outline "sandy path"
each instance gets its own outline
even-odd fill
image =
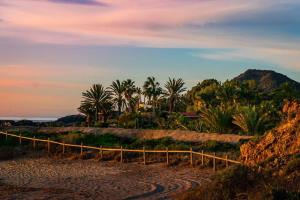
[[[99,162],[92,160],[79,160],[75,161],[67,160],[56,160],[49,158],[22,158],[14,160],[0,162],[0,181],[7,185],[12,185],[15,187],[0,186],[0,199],[104,199],[132,199],[170,199],[172,196],[195,187],[200,184],[209,181],[210,171],[187,167],[167,167],[163,164],[154,164],[145,166],[137,163],[123,164],[115,162]]]

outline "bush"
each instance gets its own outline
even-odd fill
[[[6,160],[11,159],[15,157],[15,152],[14,147],[8,146],[3,146],[1,147],[0,148],[0,160]]]
[[[284,169],[284,174],[288,175],[289,174],[293,173],[294,172],[300,171],[300,158],[295,158],[297,159],[294,159],[288,162],[285,168]]]
[[[121,115],[118,120],[119,126],[123,127],[124,128],[135,128],[137,124],[137,119],[138,121],[139,115],[136,113],[125,113]]]
[[[197,145],[195,148],[201,150],[213,152],[222,152],[235,151],[239,151],[239,144],[231,143],[220,142],[212,140],[206,142],[202,142],[202,143]]]
[[[239,165],[235,165],[219,173],[213,177],[213,181],[206,184],[204,184],[195,190],[191,192],[185,194],[178,199],[191,200],[220,200],[237,199],[241,198],[242,195],[252,183],[250,179],[249,173],[251,172],[247,167]]]
[[[66,142],[64,143],[75,144],[80,144],[81,142],[81,138],[82,140],[81,134],[78,132],[71,132],[65,135],[60,135],[59,138],[60,140]]]
[[[284,189],[280,188],[274,188],[271,190],[271,194],[269,194],[266,198],[272,199],[275,200],[299,200],[300,198],[300,193],[298,192],[290,192]]]

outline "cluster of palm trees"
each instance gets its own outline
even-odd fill
[[[262,106],[251,105],[247,106],[234,105],[228,106],[221,106],[204,108],[200,110],[201,121],[206,128],[206,131],[210,132],[221,133],[240,133],[248,135],[259,135],[263,133],[267,130],[272,127],[272,121],[270,118],[270,111],[265,110]]]
[[[106,123],[109,117],[122,126],[130,129],[137,119],[141,121],[138,127],[172,129],[180,128],[192,130],[223,133],[261,134],[265,131],[275,126],[280,120],[280,106],[284,99],[299,98],[294,92],[287,92],[289,87],[285,85],[269,94],[259,90],[255,81],[247,81],[242,83],[235,81],[226,81],[222,83],[214,79],[208,79],[201,82],[186,93],[185,82],[181,79],[169,78],[163,87],[154,77],[147,77],[142,87],[137,87],[134,81],[130,79],[113,81],[109,87],[105,88],[100,84],[95,84],[88,90],[82,93],[83,99],[78,110],[86,116],[88,124],[103,122]],[[183,115],[185,111],[197,114],[198,119],[188,119]]]
[[[156,112],[160,103],[164,100],[168,102],[168,111],[172,113],[175,109],[176,103],[178,100],[186,90],[184,81],[180,78],[179,79],[171,78],[167,81],[164,88],[161,87],[159,82],[153,77],[148,77],[144,84],[142,88],[136,86],[134,80],[128,79],[123,81],[117,80],[113,81],[110,87],[104,88],[102,84],[95,84],[88,90],[82,93],[83,101],[82,99],[81,104],[78,110],[82,113],[87,116],[87,121],[90,122],[92,121],[97,122],[99,121],[99,115],[105,123],[113,111],[117,111],[119,117],[123,112],[128,113],[132,113],[136,112],[140,109],[141,99],[144,95],[144,105],[147,99],[147,105],[151,105],[154,116]]]
[[[275,126],[280,120],[280,107],[277,102],[283,102],[283,98],[279,100],[273,95],[268,94],[260,90],[254,80],[239,82],[233,80],[222,83],[214,79],[208,79],[203,81],[189,91],[187,97],[189,98],[190,104],[188,109],[199,112],[201,123],[203,125],[201,131],[224,133],[238,133],[255,135],[264,133],[267,130]]]

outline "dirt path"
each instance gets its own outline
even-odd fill
[[[22,158],[13,160],[0,162],[0,199],[104,199],[108,199],[112,200],[117,199],[171,199],[173,195],[193,188],[200,184],[205,183],[209,180],[211,170],[200,170],[195,168],[185,167],[165,167],[165,164],[154,164],[145,166],[137,163],[123,164],[112,162],[99,162],[92,160],[68,160],[64,159],[60,160],[48,158]]]

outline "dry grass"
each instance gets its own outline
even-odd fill
[[[98,128],[76,127],[45,127],[38,130],[39,132],[48,133],[58,133],[79,131],[83,133],[87,133],[104,134],[109,133],[114,134],[118,136],[125,137],[134,137],[144,139],[158,139],[166,137],[171,137],[172,139],[180,141],[195,142],[213,141],[237,143],[242,139],[249,139],[253,136],[242,136],[234,134],[230,134],[208,133],[199,133],[194,131],[174,130],[157,130],[137,129],[133,129],[111,128]]]

